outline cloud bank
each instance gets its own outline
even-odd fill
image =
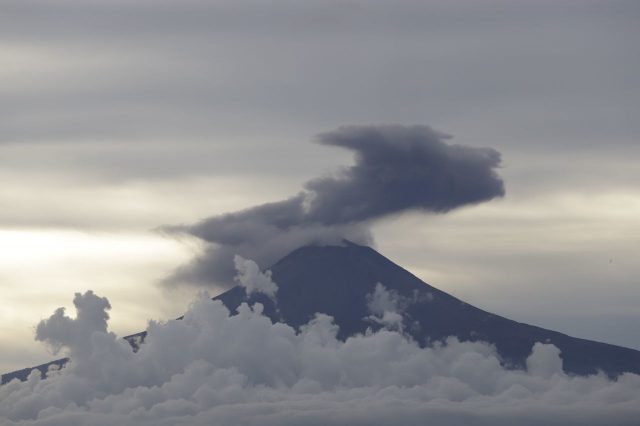
[[[527,371],[503,369],[494,347],[481,343],[461,342],[453,338],[423,349],[401,333],[387,329],[354,336],[342,342],[336,338],[337,327],[329,316],[320,313],[299,331],[281,323],[274,324],[261,314],[262,306],[243,304],[234,316],[220,303],[203,294],[193,303],[183,320],[164,323],[149,322],[147,341],[136,354],[126,342],[106,330],[101,319],[108,318],[106,300],[88,292],[73,299],[78,314],[74,320],[59,310],[38,326],[37,338],[65,351],[73,360],[62,370],[52,372],[45,381],[36,372],[25,382],[14,381],[0,388],[0,422],[1,426],[34,425],[279,425],[422,425],[427,418],[434,425],[484,424],[501,425],[634,425],[640,413],[640,376],[626,373],[613,382],[604,376],[572,377],[563,374],[560,353],[554,346],[537,343],[527,361]],[[68,335],[82,329],[82,339],[67,339]]]
[[[296,248],[310,244],[340,243],[344,238],[363,244],[372,244],[369,226],[376,220],[409,210],[418,210],[434,213],[444,213],[456,208],[489,200],[504,195],[504,185],[495,170],[500,164],[500,154],[494,149],[447,144],[449,137],[426,126],[374,125],[368,126],[348,126],[319,135],[318,142],[323,145],[341,147],[354,153],[354,164],[330,176],[323,176],[307,182],[300,193],[282,201],[264,204],[240,211],[212,217],[190,226],[165,227],[167,231],[190,234],[206,242],[207,246],[203,254],[168,278],[167,283],[187,282],[206,285],[215,282],[228,282],[233,273],[233,256],[237,254],[254,259],[260,264],[269,265]]]

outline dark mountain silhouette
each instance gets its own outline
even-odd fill
[[[258,294],[249,298],[251,302],[259,301],[265,305],[264,314],[295,327],[306,324],[317,311],[333,316],[340,329],[339,337],[345,338],[356,333],[365,332],[368,327],[375,328],[375,324],[366,319],[369,315],[366,296],[373,293],[378,282],[410,301],[404,313],[405,331],[423,346],[450,336],[456,336],[461,340],[484,341],[494,344],[506,366],[522,368],[535,342],[552,343],[560,349],[565,371],[572,374],[585,375],[601,370],[612,376],[625,372],[640,373],[640,351],[572,337],[556,332],[510,320],[481,310],[427,284],[372,249],[347,242],[344,246],[307,246],[294,251],[272,266],[272,278],[280,286],[277,294],[278,310],[268,297]],[[246,299],[244,289],[236,287],[216,297],[232,310]]]
[[[371,314],[366,298],[373,293],[378,282],[404,300],[403,323],[405,332],[423,346],[453,335],[464,341],[485,341],[495,345],[506,367],[523,368],[535,342],[552,343],[560,349],[565,371],[570,374],[585,375],[602,371],[613,377],[625,372],[640,374],[640,351],[572,337],[556,332],[510,320],[481,310],[427,284],[370,248],[346,242],[341,246],[307,246],[293,251],[271,267],[273,280],[278,284],[277,305],[268,297],[258,293],[248,298],[243,288],[237,286],[214,298],[222,301],[233,313],[242,302],[260,302],[265,306],[264,313],[274,321],[282,321],[296,328],[305,324],[317,313],[332,315],[340,328],[339,337],[343,339],[352,335],[381,327],[367,318]],[[3,383],[13,378],[25,379],[31,368],[1,376]],[[145,332],[125,337],[134,347],[145,338]],[[48,363],[35,368],[46,371]]]

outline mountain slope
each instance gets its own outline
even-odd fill
[[[281,320],[296,327],[306,323],[317,311],[333,316],[340,329],[339,337],[344,338],[355,333],[363,332],[369,327],[376,328],[376,324],[365,319],[369,314],[366,296],[373,293],[378,282],[408,301],[404,314],[405,331],[422,345],[454,335],[462,340],[481,340],[495,344],[506,365],[522,367],[535,342],[550,342],[561,349],[565,372],[575,374],[591,374],[601,370],[614,376],[624,372],[640,373],[640,351],[571,337],[564,334],[517,322],[481,310],[427,284],[370,248],[346,242],[344,246],[307,246],[294,251],[272,266],[272,278],[279,285],[277,313],[271,300],[261,295],[251,296],[250,301],[259,301],[265,305],[265,313],[274,320]],[[217,296],[233,311],[245,298],[244,289],[237,287]]]
[[[214,298],[223,302],[230,310],[235,311],[242,302],[260,302],[265,306],[264,313],[274,321],[282,321],[296,328],[305,324],[317,313],[332,315],[340,328],[339,337],[343,339],[354,334],[382,327],[369,319],[368,297],[374,293],[378,283],[401,301],[404,330],[423,346],[453,335],[462,340],[482,340],[495,345],[505,365],[522,368],[535,342],[551,343],[561,349],[565,372],[581,375],[594,373],[601,370],[614,377],[626,371],[640,374],[640,351],[571,337],[560,333],[513,321],[481,310],[427,284],[370,248],[346,242],[341,246],[308,246],[293,251],[271,267],[272,277],[278,286],[277,305],[265,295],[255,294],[248,298],[243,288],[235,287]],[[1,376],[4,383],[14,378],[24,380],[32,369],[25,369]],[[145,336],[145,332],[125,337],[135,347]],[[35,368],[45,372],[49,363]],[[57,360],[52,363],[63,364],[66,360]]]

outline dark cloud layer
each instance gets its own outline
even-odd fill
[[[204,283],[224,281],[232,275],[232,257],[237,254],[255,259],[265,267],[295,248],[308,244],[337,243],[344,237],[363,243],[372,243],[368,227],[375,220],[411,209],[437,213],[443,213],[462,206],[481,202],[505,195],[503,183],[494,170],[500,165],[500,154],[495,149],[446,144],[449,136],[425,126],[380,125],[375,126],[346,126],[319,136],[319,142],[324,145],[345,148],[355,153],[355,164],[330,176],[313,179],[306,183],[302,192],[288,199],[206,219],[192,226],[166,228],[172,231],[185,232],[210,243],[204,254],[176,272],[168,281]]]

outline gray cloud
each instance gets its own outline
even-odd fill
[[[334,243],[346,238],[365,243],[372,243],[368,228],[372,221],[408,210],[419,210],[436,213],[443,213],[462,206],[481,202],[504,195],[504,185],[495,170],[500,164],[500,154],[492,149],[447,144],[445,140],[451,138],[426,126],[373,125],[369,126],[347,126],[331,132],[321,134],[318,139],[321,144],[345,148],[355,153],[355,164],[334,174],[306,182],[302,192],[288,199],[206,219],[192,226],[165,228],[174,232],[185,232],[212,244],[204,254],[169,278],[168,282],[190,281],[204,284],[228,279],[232,270],[231,260],[236,253],[256,259],[261,265],[268,265],[295,248],[305,244]]]
[[[283,1],[268,5],[258,1],[224,2],[72,1],[56,2],[55,7],[46,1],[9,1],[0,20],[0,35],[9,45],[7,62],[17,64],[4,79],[0,111],[9,118],[0,123],[0,142],[19,141],[134,141],[167,138],[174,140],[208,140],[223,133],[249,134],[260,121],[270,128],[317,128],[339,122],[421,120],[426,115],[444,125],[470,126],[491,136],[497,117],[517,138],[507,137],[508,144],[527,144],[521,130],[534,137],[542,130],[556,137],[559,130],[579,141],[574,144],[594,146],[593,140],[606,135],[610,144],[637,134],[637,96],[635,47],[637,4],[628,1],[594,2],[519,2],[511,4],[492,0],[480,2],[413,1],[383,2]],[[557,145],[548,136],[537,143]],[[598,125],[585,127],[585,117]],[[251,121],[253,126],[239,125]]]
[[[316,220],[325,223],[359,222],[409,209],[419,209],[442,213],[464,205],[485,201],[504,194],[504,186],[493,170],[500,165],[500,153],[490,148],[475,148],[458,145],[449,145],[444,142],[449,136],[435,131],[426,126],[410,126],[389,125],[385,126],[351,126],[320,135],[321,144],[346,148],[356,153],[356,164],[348,169],[338,178],[322,178],[313,180],[305,186],[312,194],[309,215]]]
[[[343,238],[364,244],[372,244],[372,238],[367,228],[362,224],[323,225],[318,223],[307,222],[306,216],[302,214],[304,197],[298,196],[288,200],[266,204],[238,212],[217,216],[190,227],[177,226],[163,227],[172,234],[185,233],[198,237],[207,243],[203,253],[186,265],[179,268],[169,277],[164,280],[165,284],[188,283],[209,286],[215,284],[229,285],[233,276],[233,259],[236,254],[257,260],[261,266],[268,266],[290,251],[307,244],[339,244]]]

